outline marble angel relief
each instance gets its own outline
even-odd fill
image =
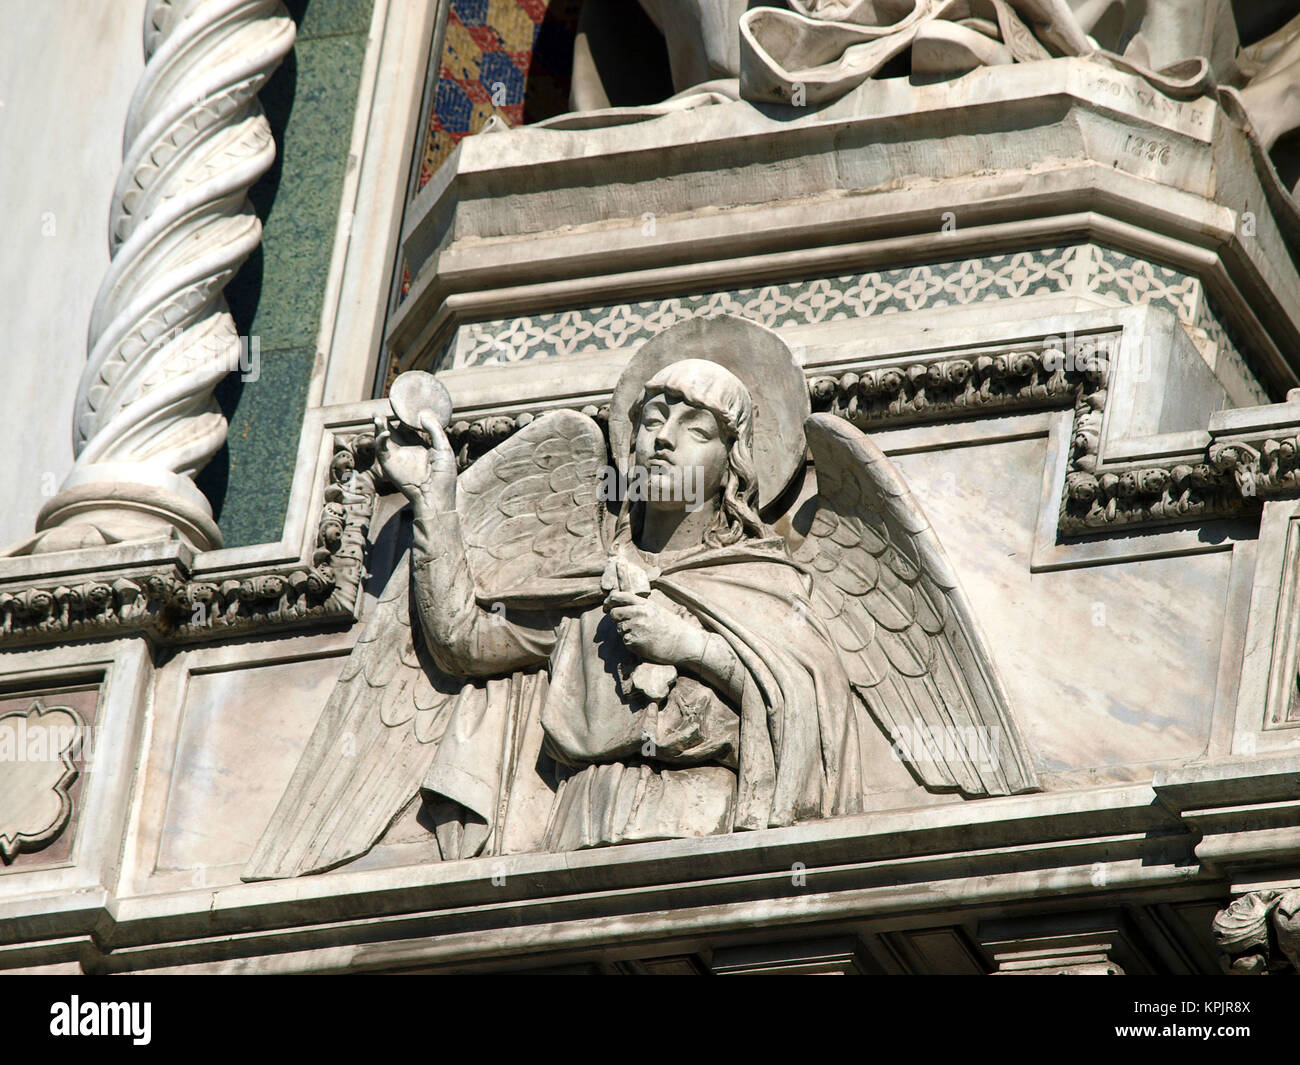
[[[244,877],[254,881],[323,871],[366,853],[417,795],[443,860],[711,835],[860,813],[868,785],[870,745],[895,743],[920,785],[973,798],[1033,791],[1037,784],[988,649],[941,546],[895,468],[866,435],[833,415],[810,415],[805,379],[785,343],[768,330],[732,317],[682,322],[640,348],[610,401],[609,448],[596,421],[562,410],[533,421],[459,475],[443,429],[449,409],[410,401],[411,389],[394,387],[395,417],[376,440],[380,466],[413,507],[413,539],[358,641]],[[811,449],[818,494],[794,510]],[[783,510],[797,547],[762,520]]]

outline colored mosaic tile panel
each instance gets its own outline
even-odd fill
[[[429,116],[418,186],[422,188],[465,136],[480,131],[495,114],[515,127],[567,112],[574,40],[581,0],[451,0]]]

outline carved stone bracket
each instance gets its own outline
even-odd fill
[[[256,94],[292,47],[297,30],[280,0],[148,0],[144,28],[145,68],[128,110],[123,161],[110,209],[110,266],[95,301],[89,329],[88,360],[76,397],[73,432],[76,463],[59,492],[37,516],[38,535],[12,549],[12,553],[43,553],[95,545],[181,537],[200,550],[221,545],[209,504],[192,480],[225,441],[227,426],[212,391],[229,372],[250,366],[221,292],[261,239],[261,224],[248,201],[246,192],[273,162],[276,146]]]
[[[1300,887],[1288,890],[1266,889],[1248,892],[1235,900],[1214,918],[1212,934],[1226,972],[1235,975],[1264,975],[1284,973],[1300,974]]]

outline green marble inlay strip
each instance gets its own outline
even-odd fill
[[[287,5],[300,29],[296,47],[259,95],[277,138],[277,162],[249,195],[264,224],[264,242],[225,291],[242,336],[256,339],[260,359],[246,379],[233,376],[218,389],[217,398],[231,425],[227,443],[197,481],[212,502],[227,547],[275,541],[282,531],[321,315],[348,156],[361,69],[367,43],[372,0],[294,0]]]

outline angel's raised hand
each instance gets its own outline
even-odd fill
[[[394,420],[386,428],[381,419],[376,418],[376,456],[385,477],[417,507],[433,512],[446,512],[455,508],[456,476],[455,459],[445,435],[435,421],[436,435],[431,434],[432,447],[426,445],[413,433]],[[430,426],[422,425],[427,433]]]
[[[432,411],[424,410],[419,413],[420,428],[428,437],[431,443],[429,455],[431,471],[437,473],[449,473],[454,477],[457,471],[455,455],[445,431]]]

